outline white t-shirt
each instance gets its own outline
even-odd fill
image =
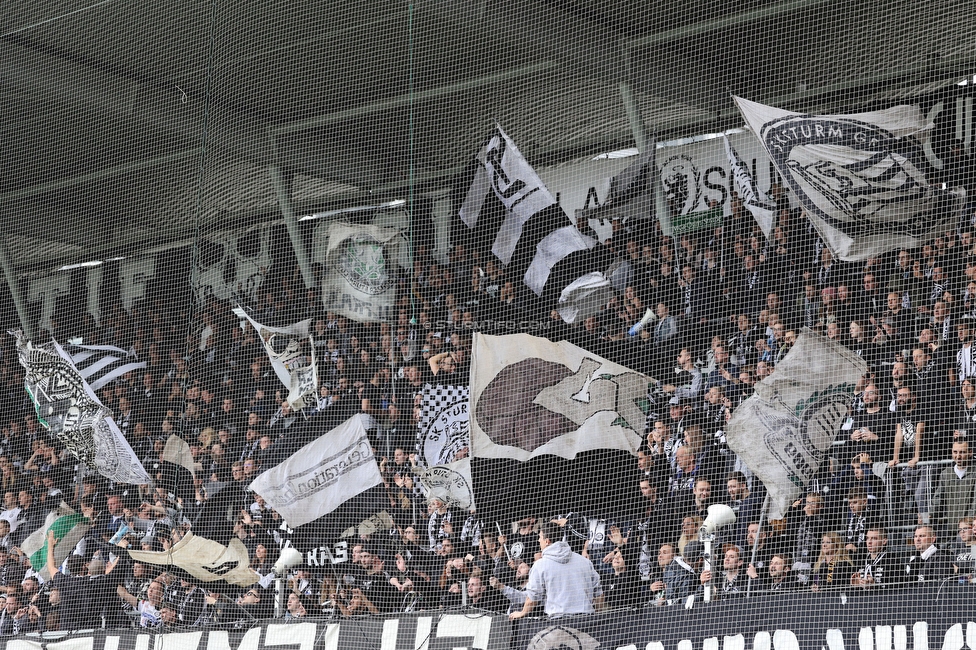
[[[148,600],[140,600],[136,609],[141,614],[140,623],[141,626],[147,628],[155,628],[160,626],[162,622],[161,614]]]

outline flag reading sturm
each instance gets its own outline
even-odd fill
[[[242,310],[249,323],[253,326],[262,342],[275,373],[289,392],[286,400],[294,410],[300,410],[308,403],[316,403],[318,383],[314,343],[309,333],[310,320],[306,320],[284,327],[273,327],[259,324]]]
[[[250,485],[250,489],[262,496],[271,507],[278,511],[291,529],[304,525],[332,512],[345,502],[365,491],[382,483],[382,478],[363,423],[363,416],[356,415],[302,448],[283,462],[259,475]]]
[[[470,452],[471,445],[469,391],[468,387],[436,384],[427,384],[423,387],[418,431],[417,462],[424,469],[419,478],[428,497],[436,497],[453,507],[468,510],[475,507],[471,485]]]
[[[25,387],[35,407],[39,423],[55,437],[78,459],[112,481],[131,484],[149,484],[151,479],[115,423],[111,411],[102,405],[91,387],[84,380],[70,360],[69,356],[55,340],[36,347],[18,330],[10,333],[16,337],[19,360],[25,370]]]
[[[730,167],[730,173],[734,182],[735,191],[745,206],[753,216],[760,227],[767,240],[770,240],[775,220],[775,206],[768,203],[760,193],[746,163],[732,146],[727,137],[723,136]]]
[[[755,385],[755,393],[736,409],[726,428],[726,438],[729,446],[762,481],[770,495],[768,519],[780,519],[818,471],[847,415],[857,381],[868,371],[865,361],[841,344],[804,328],[791,350],[776,367],[775,372]]]
[[[965,191],[961,188],[949,191],[930,185],[924,173],[924,145],[932,126],[915,106],[897,106],[880,111],[859,114],[818,116],[798,114],[733,97],[746,121],[758,138],[784,181],[800,202],[814,226],[834,256],[846,261],[863,261],[869,257],[902,248],[915,248],[953,224],[965,201]]]

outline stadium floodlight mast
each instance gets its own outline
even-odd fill
[[[703,545],[704,549],[703,556],[704,562],[703,571],[711,571],[711,561],[712,545],[716,537],[716,532],[725,527],[734,524],[737,518],[733,510],[725,504],[713,504],[707,508],[708,514],[699,531],[699,540]],[[712,585],[710,580],[704,587],[704,595],[703,602],[710,602],[711,598]]]

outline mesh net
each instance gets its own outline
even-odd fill
[[[138,633],[204,632],[179,643],[283,645],[331,648],[719,648],[872,648],[976,647],[971,611],[976,472],[969,468],[976,410],[971,323],[976,316],[973,134],[974,26],[967,3],[913,2],[607,3],[503,0],[268,4],[189,0],[163,6],[112,0],[36,1],[5,6],[0,24],[3,156],[0,320],[11,333],[2,348],[0,635],[27,635],[38,644],[79,629],[114,647],[145,647]]]

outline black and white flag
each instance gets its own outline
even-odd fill
[[[474,499],[471,485],[470,450],[471,442],[470,431],[469,388],[465,386],[426,384],[423,389],[418,430],[417,462],[424,469],[419,478],[428,497],[437,497],[450,505],[466,510],[474,508]]]
[[[486,199],[490,192],[505,208],[505,220],[496,231],[491,251],[506,266],[510,263],[526,222],[545,209],[556,205],[556,201],[532,167],[524,158],[513,141],[497,126],[477,155],[478,165],[469,190],[459,211],[460,218],[470,229],[475,227]]]
[[[487,246],[513,277],[522,277],[525,284],[535,295],[555,304],[562,294],[562,301],[572,307],[576,293],[565,289],[585,273],[604,271],[596,267],[599,261],[592,251],[599,244],[596,240],[581,233],[559,206],[538,175],[523,157],[515,144],[497,125],[464,177],[465,191],[458,214],[462,222]]]
[[[955,223],[965,201],[965,190],[945,190],[929,184],[924,172],[925,159],[923,148],[932,127],[917,106],[897,106],[884,110],[860,114],[819,116],[794,113],[734,97],[740,111],[766,151],[787,186],[797,198],[825,243],[837,258],[847,261],[860,261],[892,250],[917,247]]]
[[[250,489],[264,497],[269,506],[278,512],[291,528],[302,526],[332,512],[345,502],[367,490],[382,483],[382,477],[365,428],[362,415],[356,415],[302,448],[283,462],[259,475],[250,485]]]
[[[68,355],[55,340],[36,347],[19,330],[11,333],[16,337],[19,360],[25,371],[25,387],[35,407],[39,423],[55,437],[79,460],[112,481],[130,484],[150,484],[150,478],[114,421],[112,412],[103,405],[72,363]]]
[[[273,327],[260,324],[245,313],[241,311],[260,337],[273,369],[281,382],[289,391],[286,400],[294,410],[299,410],[308,404],[317,404],[318,381],[314,342],[309,333],[310,319],[283,327]]]
[[[731,144],[728,137],[723,137],[730,167],[730,172],[736,192],[746,208],[753,216],[760,227],[767,240],[771,237],[775,221],[775,205],[770,203],[758,190],[754,178],[745,162]]]
[[[138,360],[132,353],[115,346],[105,346],[68,344],[62,347],[83,380],[95,391],[133,371],[146,368],[146,362]]]
[[[323,299],[325,308],[358,322],[394,321],[397,290],[396,266],[406,268],[406,240],[399,229],[374,225],[365,225],[337,222],[330,225],[326,252],[327,268],[323,281]]]
[[[258,582],[260,577],[250,566],[249,553],[243,542],[237,538],[233,538],[225,545],[213,540],[198,536],[191,531],[186,534],[168,550],[158,552],[129,549],[128,554],[133,561],[162,567],[182,569],[178,577],[210,584],[220,580],[239,587],[247,587]]]

